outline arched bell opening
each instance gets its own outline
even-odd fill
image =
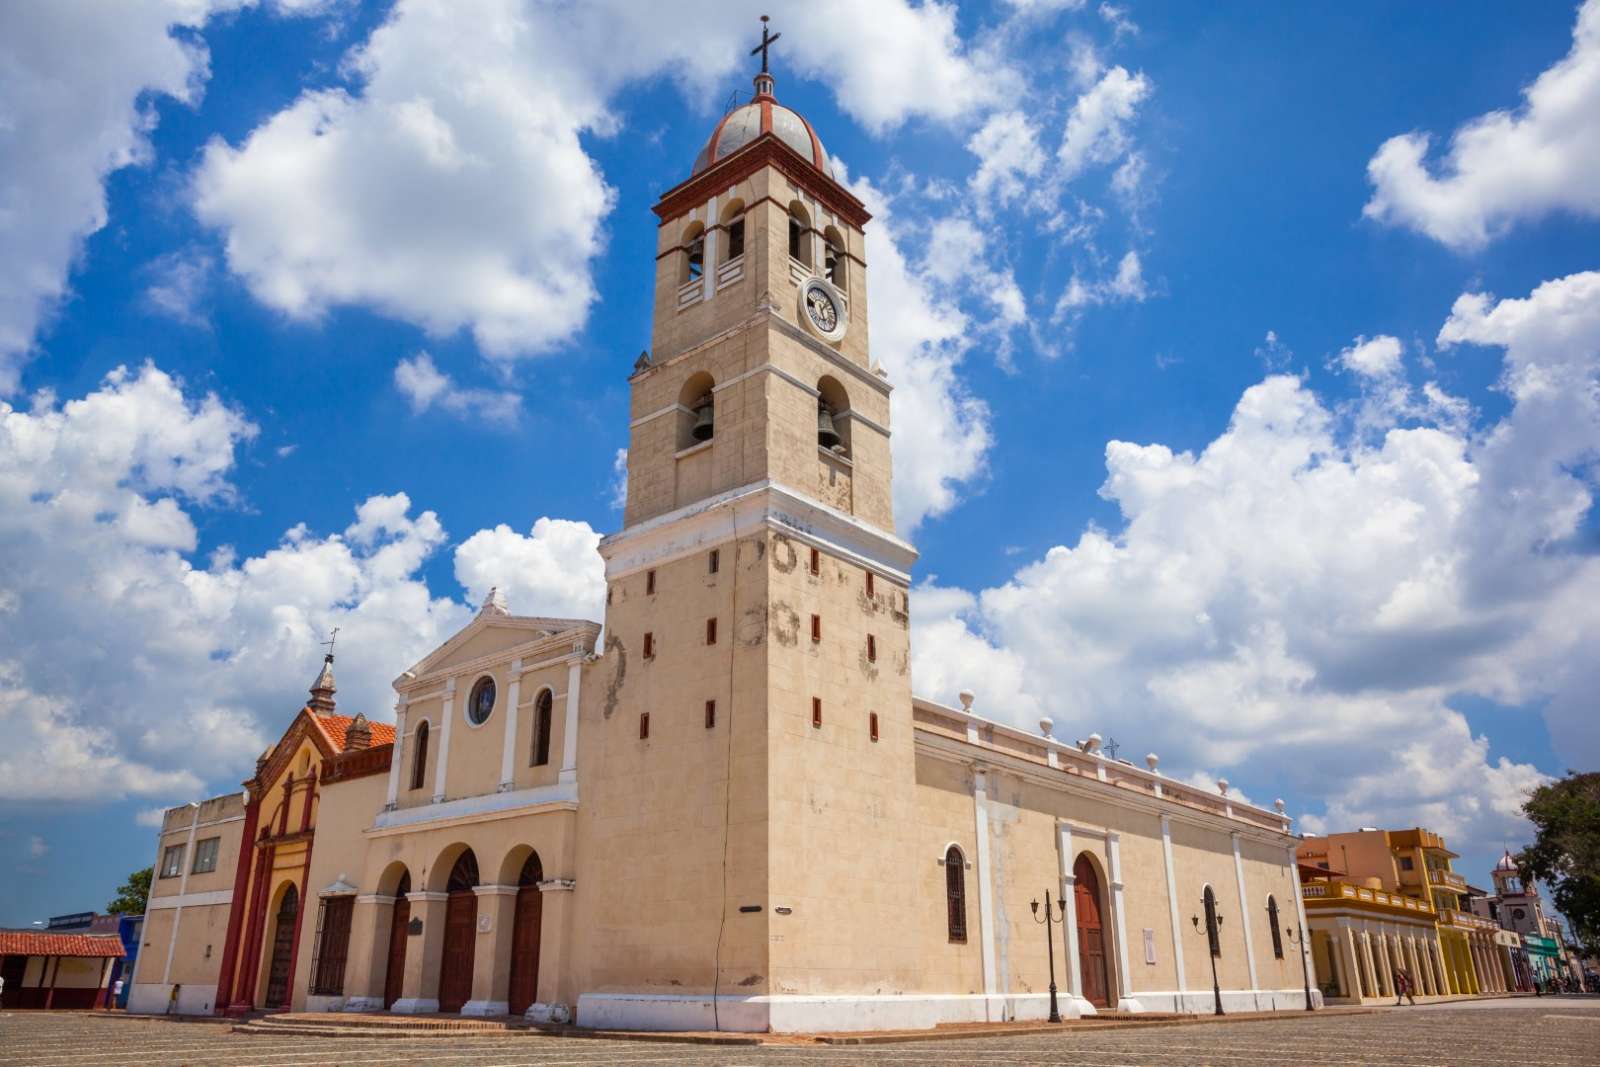
[[[728,263],[742,256],[745,250],[746,226],[744,217],[745,213],[744,201],[736,199],[723,208],[720,220],[726,236],[721,262]]]
[[[681,245],[682,255],[680,262],[679,279],[681,285],[703,278],[705,263],[705,236],[704,227],[701,223],[695,222],[690,224],[685,230]]]
[[[799,200],[792,201],[788,209],[788,250],[791,258],[808,268],[812,265],[812,233],[810,215]]]
[[[841,456],[847,457],[851,455],[850,425],[850,409],[848,395],[840,382],[831,376],[825,376],[818,381],[817,441],[820,448]]]
[[[701,371],[690,376],[685,382],[679,393],[678,434],[677,448],[682,450],[712,439],[715,434],[715,411],[714,380],[708,372]]]
[[[823,233],[823,275],[842,292],[847,292],[846,275],[846,258],[844,252],[845,244],[839,229],[830,225]]]

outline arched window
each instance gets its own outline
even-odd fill
[[[744,254],[745,236],[744,205],[742,200],[734,200],[723,210],[722,222],[726,232],[726,247],[722,259],[722,263],[727,263]]]
[[[842,290],[846,284],[846,260],[844,254],[844,242],[838,230],[831,226],[825,231],[823,256],[824,264],[824,273],[827,279]]]
[[[1278,959],[1284,959],[1282,937],[1282,931],[1279,924],[1279,910],[1274,896],[1268,895],[1267,911],[1272,930],[1272,939],[1274,956]]]
[[[818,396],[818,446],[824,449],[846,457],[851,454],[850,402],[844,387],[834,377],[826,376],[817,382]]]
[[[965,904],[964,856],[958,846],[952,845],[947,849],[944,862],[946,878],[947,914],[948,937],[951,942],[964,944],[967,940],[967,930]]]
[[[1205,923],[1210,952],[1213,957],[1220,957],[1219,919],[1217,914],[1215,893],[1208,884],[1204,889],[1203,900],[1205,915]]]
[[[678,436],[677,446],[679,450],[685,449],[712,439],[715,434],[715,407],[714,380],[709,373],[702,371],[692,375],[686,380],[679,393]]]
[[[789,256],[809,268],[812,262],[811,252],[810,223],[809,216],[799,201],[794,201],[789,208]]]
[[[425,781],[428,755],[429,727],[427,720],[423,720],[418,724],[414,736],[414,745],[413,763],[410,788],[414,790],[423,788]]]
[[[694,223],[686,230],[683,242],[683,265],[680,271],[680,283],[686,283],[698,280],[703,276],[704,264],[704,227],[698,223]]]
[[[533,733],[531,766],[542,766],[548,764],[549,758],[551,727],[553,708],[553,696],[551,690],[547,688],[541,691],[536,700]]]
[[[446,886],[446,893],[470,891],[480,883],[478,866],[474,852],[470,848],[463,851],[452,867]]]

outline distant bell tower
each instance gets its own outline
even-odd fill
[[[754,96],[718,120],[686,179],[659,200],[652,346],[633,368],[625,527],[602,542],[608,582],[602,706],[589,714],[594,737],[580,817],[606,846],[591,850],[579,879],[594,888],[574,929],[590,932],[596,981],[613,992],[580,1001],[580,1016],[606,1026],[608,1008],[643,994],[685,1028],[764,1029],[793,997],[852,995],[915,988],[922,979],[905,899],[917,858],[907,596],[916,550],[895,535],[891,509],[890,382],[869,353],[865,206],[837,180],[818,134],[802,116],[778,102],[767,56],[776,37],[764,26]],[[880,951],[856,953],[851,931],[871,929]]]

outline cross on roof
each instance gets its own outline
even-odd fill
[[[1114,737],[1109,739],[1103,746],[1113,760],[1117,758],[1117,753],[1120,747]]]
[[[781,33],[769,34],[769,16],[763,14],[760,18],[763,24],[763,36],[761,44],[751,51],[751,55],[761,54],[762,60],[761,73],[769,73],[769,58],[768,53],[770,46],[781,37]]]
[[[329,639],[319,643],[327,647],[328,651],[327,655],[331,658],[333,654],[337,634],[340,628],[336,626],[331,630]]]

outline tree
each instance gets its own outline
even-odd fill
[[[117,894],[107,906],[106,910],[109,914],[130,915],[141,915],[145,913],[153,875],[153,867],[147,867],[131,873],[124,884],[118,888]]]
[[[1524,880],[1540,879],[1550,885],[1555,906],[1571,923],[1572,933],[1587,953],[1600,953],[1600,773],[1580,774],[1571,770],[1566,777],[1535,789],[1523,807],[1524,814],[1536,825],[1536,841],[1515,857]]]

